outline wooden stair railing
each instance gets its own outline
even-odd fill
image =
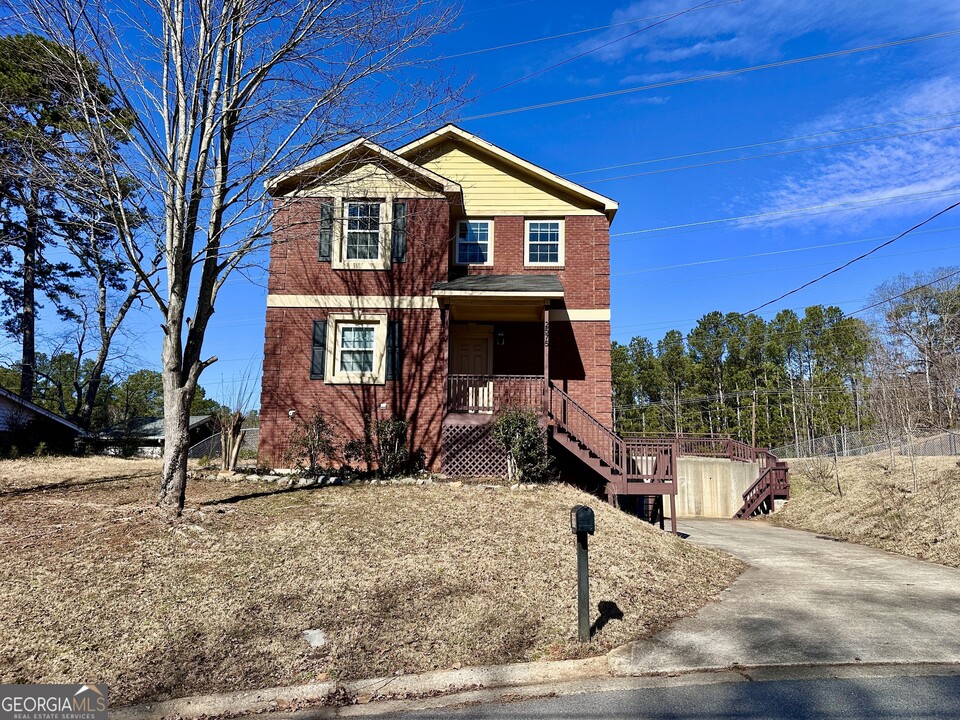
[[[611,482],[618,484],[623,480],[623,473],[625,456],[623,439],[600,422],[566,393],[550,383],[548,403],[548,415],[554,420],[555,438],[557,431],[569,437],[568,447]]]
[[[734,518],[739,519],[749,518],[756,514],[773,512],[776,499],[789,499],[789,484],[788,465],[770,453],[764,452],[766,466],[762,471],[757,479],[743,494],[744,504],[736,514]]]

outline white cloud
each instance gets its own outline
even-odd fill
[[[699,56],[714,57],[733,57],[750,60],[778,54],[785,42],[809,32],[820,31],[854,44],[905,37],[960,27],[960,4],[953,0],[915,0],[906,6],[902,3],[883,0],[845,0],[841,2],[825,2],[821,0],[745,0],[744,2],[697,10],[597,51],[595,58],[609,62],[638,57],[653,62],[670,62]],[[686,6],[674,0],[636,1],[614,12],[609,20],[614,23],[676,12]],[[628,34],[631,27],[608,30],[598,43],[596,36],[580,44],[581,51]]]
[[[869,221],[947,205],[952,196],[897,203],[870,204],[875,200],[926,193],[936,193],[960,188],[960,132],[959,128],[849,146],[830,151],[815,151],[806,156],[798,168],[779,177],[772,189],[760,196],[760,208],[753,207],[750,212],[774,212],[796,208],[855,203],[861,207],[847,211],[784,218],[781,222],[827,224],[848,223],[854,215]],[[875,97],[846,101],[814,121],[793,129],[799,135],[949,113],[960,113],[960,89],[953,78],[943,77]],[[862,132],[859,137],[875,137],[960,124],[960,114],[949,117],[909,123]],[[834,136],[836,140],[853,139],[856,135]]]

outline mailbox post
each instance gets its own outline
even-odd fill
[[[578,628],[579,640],[585,643],[590,641],[589,594],[588,546],[588,536],[595,533],[595,519],[594,512],[589,506],[577,505],[571,509],[571,531],[577,536],[578,598]]]

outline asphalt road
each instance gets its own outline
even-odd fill
[[[751,682],[641,689],[582,694],[512,703],[487,704],[474,707],[413,712],[398,715],[405,720],[424,720],[441,719],[476,720],[498,718],[605,720],[631,719],[642,720],[923,720],[960,718],[960,675],[939,677],[885,677]]]

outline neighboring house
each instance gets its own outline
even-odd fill
[[[0,388],[0,448],[7,450],[15,445],[20,452],[31,451],[41,443],[45,444],[49,450],[59,452],[68,452],[74,449],[77,441],[86,437],[88,433],[79,426],[31,402],[27,401],[10,391]]]
[[[164,437],[164,421],[162,417],[138,417],[106,429],[100,433],[98,443],[108,453],[134,454],[151,457],[162,457]],[[217,432],[215,415],[199,415],[189,417],[189,425],[190,447],[194,446]]]
[[[340,442],[363,437],[365,418],[401,418],[409,421],[411,449],[423,451],[428,467],[452,476],[503,475],[506,461],[490,435],[492,414],[512,404],[536,409],[551,428],[551,444],[568,472],[597,480],[612,503],[621,495],[648,496],[662,507],[662,496],[676,494],[676,444],[637,444],[612,433],[609,228],[617,210],[617,202],[556,175],[451,124],[443,128],[393,151],[361,138],[266,182],[275,204],[266,318],[259,454],[262,465],[289,466],[288,445],[296,420],[320,411],[336,430]]]

